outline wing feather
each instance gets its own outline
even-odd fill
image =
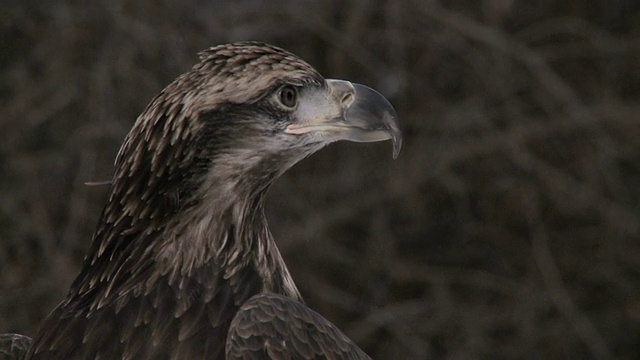
[[[242,305],[231,324],[226,342],[226,353],[227,359],[262,359],[266,358],[289,359],[371,359],[361,349],[334,325],[299,301],[280,295],[272,293],[263,293],[254,296]]]
[[[32,339],[26,336],[15,334],[10,333],[8,334],[0,334],[0,359],[17,359],[25,359],[28,350],[32,343]]]

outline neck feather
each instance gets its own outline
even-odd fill
[[[264,212],[264,197],[269,185],[256,189],[245,184],[241,177],[228,175],[234,173],[229,171],[217,171],[208,173],[201,186],[192,188],[191,196],[185,198],[182,191],[168,189],[152,192],[146,189],[144,198],[136,197],[132,189],[117,182],[113,185],[111,198],[104,210],[88,256],[85,261],[81,272],[72,286],[72,293],[79,295],[92,293],[96,298],[109,299],[111,295],[132,289],[144,282],[147,288],[160,278],[168,279],[169,283],[179,282],[198,273],[210,274],[212,279],[220,275],[232,282],[234,274],[243,273],[250,266],[261,291],[275,292],[297,299],[301,298],[269,230]],[[279,174],[264,175],[270,184]]]
[[[231,278],[243,268],[249,266],[254,267],[262,283],[262,291],[277,292],[297,299],[301,297],[289,273],[268,227],[264,213],[263,200],[264,196],[260,194],[257,198],[231,201],[228,207],[222,206],[223,202],[210,202],[205,198],[202,202],[168,224],[163,237],[157,247],[155,258],[159,267],[169,274],[170,281],[185,276],[189,276],[193,270],[210,266],[214,272],[223,272],[225,278]],[[227,194],[229,200],[234,197]]]

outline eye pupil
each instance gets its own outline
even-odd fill
[[[294,87],[290,86],[285,86],[281,89],[280,94],[280,100],[283,105],[290,108],[296,107],[295,106],[297,102],[297,91]]]

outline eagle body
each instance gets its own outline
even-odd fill
[[[271,184],[291,166],[330,143],[339,139],[364,142],[394,139],[394,156],[401,146],[396,112],[382,96],[367,87],[340,80],[327,80],[304,61],[282,49],[261,43],[244,42],[214,47],[201,53],[201,61],[165,88],[139,116],[118,154],[108,200],[100,217],[88,254],[64,301],[43,321],[25,357],[35,359],[168,359],[369,358],[357,346],[328,321],[305,306],[269,230],[264,212],[264,198]]]

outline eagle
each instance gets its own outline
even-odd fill
[[[265,195],[274,181],[293,165],[327,145],[342,140],[361,142],[392,140],[395,159],[403,143],[397,113],[387,99],[369,87],[347,81],[323,78],[311,65],[279,47],[257,42],[241,42],[213,47],[199,53],[201,61],[171,83],[154,98],[133,125],[117,155],[108,199],[99,219],[88,253],[64,300],[44,320],[33,339],[13,334],[0,336],[1,351],[30,359],[364,359],[370,358],[337,327],[305,305],[270,232],[264,212]]]

